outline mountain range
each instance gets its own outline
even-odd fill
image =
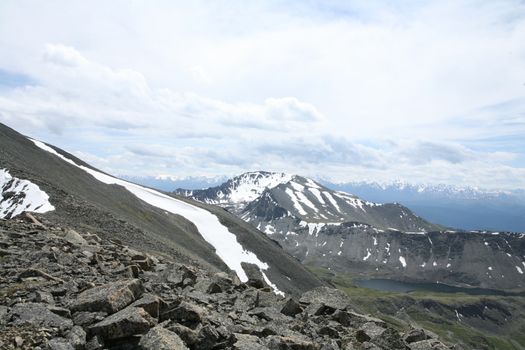
[[[481,230],[525,232],[525,191],[517,189],[511,190],[492,190],[466,186],[457,186],[442,184],[416,184],[399,181],[382,183],[370,181],[336,182],[320,178],[315,180],[329,189],[350,193],[373,202],[384,203],[399,203],[405,206],[415,213],[433,222],[444,226],[469,230]],[[168,176],[123,176],[124,179],[147,186],[170,192],[180,189],[196,190],[219,186],[227,180],[226,176],[206,177],[182,177],[176,178]]]
[[[153,349],[161,343],[175,340],[179,349],[416,349],[423,350],[452,348],[435,339],[439,336],[419,328],[429,327],[450,342],[459,342],[468,349],[493,348],[493,344],[507,344],[509,349],[521,349],[525,260],[525,234],[452,229],[421,216],[400,203],[386,203],[347,192],[303,176],[263,171],[245,173],[217,184],[208,179],[199,179],[206,189],[180,189],[171,193],[140,184],[142,178],[122,179],[100,171],[64,150],[27,137],[0,123],[0,347],[30,349],[39,346],[52,349],[72,348],[101,349]],[[455,295],[452,301],[425,291],[421,297],[392,294],[378,294],[357,285],[358,280],[373,281],[379,277],[394,281],[441,284],[446,288],[465,287],[462,291],[482,292],[481,297]],[[361,313],[370,311],[385,321]],[[49,326],[43,334],[36,327]]]
[[[525,235],[501,232],[484,232],[449,229],[429,222],[402,205],[394,203],[381,204],[367,201],[348,193],[332,190],[311,179],[295,175],[259,171],[246,173],[233,178],[218,186],[202,190],[177,190],[178,194],[209,204],[220,205],[280,243],[284,249],[308,266],[327,268],[335,273],[350,273],[364,277],[381,277],[422,282],[440,282],[458,285],[490,288],[521,289],[525,286]]]

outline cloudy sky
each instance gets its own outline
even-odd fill
[[[363,180],[458,184],[494,188],[525,188],[525,3],[521,1],[438,0],[434,1],[339,1],[335,0],[243,1],[45,1],[4,0],[0,2],[0,121],[26,134],[64,148],[100,168],[113,174],[146,176],[169,175],[176,177],[230,175],[249,170],[283,171],[339,181]]]

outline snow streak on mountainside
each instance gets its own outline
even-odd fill
[[[259,260],[255,254],[246,250],[238,243],[235,235],[229,231],[227,227],[221,224],[216,216],[205,210],[163,194],[157,191],[124,181],[99,172],[85,166],[79,165],[60,154],[50,147],[39,141],[32,140],[36,146],[59,157],[65,161],[85,171],[100,181],[106,184],[116,184],[122,186],[140,199],[151,205],[175,214],[183,216],[195,224],[204,239],[214,247],[218,256],[227,264],[229,268],[236,272],[240,279],[245,282],[249,279],[241,265],[242,262],[254,264],[260,268],[266,281],[274,290],[277,294],[282,294],[275,285],[271,283],[264,272],[269,266],[265,263]]]
[[[30,212],[43,213],[54,210],[54,206],[49,201],[49,196],[35,184],[29,181],[16,178],[11,176],[9,172],[5,169],[0,169],[0,218],[10,218],[26,211]]]

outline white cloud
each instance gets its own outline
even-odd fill
[[[227,174],[253,169],[281,170],[337,178],[401,178],[437,182],[475,181],[490,187],[521,186],[525,157],[518,141],[509,141],[509,134],[516,140],[525,133],[523,120],[525,69],[525,5],[517,1],[457,1],[398,3],[346,1],[284,3],[269,1],[218,3],[162,1],[155,4],[96,1],[87,5],[74,2],[16,2],[0,4],[0,43],[4,49],[0,59],[0,69],[21,73],[31,77],[31,85],[0,91],[0,120],[27,133],[50,139],[72,151],[83,152],[105,170],[119,173],[150,172],[176,175]],[[487,139],[506,139],[506,143],[487,143]]]

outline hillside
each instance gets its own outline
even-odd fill
[[[151,189],[140,186],[112,177],[97,170],[70,154],[37,141],[31,140],[0,124],[0,168],[5,169],[12,177],[35,184],[49,197],[49,202],[55,208],[46,214],[79,230],[88,230],[108,239],[119,239],[132,247],[176,257],[181,262],[200,266],[211,271],[235,271],[243,281],[247,280],[246,272],[241,266],[242,262],[256,264],[277,292],[296,294],[321,285],[321,281],[304,269],[298,261],[287,254],[273,241],[223,210],[211,212],[187,201],[173,198]]]

